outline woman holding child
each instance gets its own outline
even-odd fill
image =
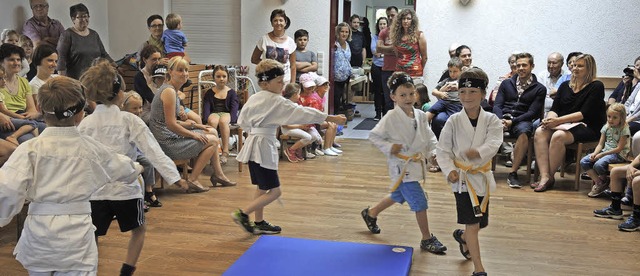
[[[178,56],[171,59],[168,64],[167,81],[158,90],[151,105],[149,127],[163,150],[172,160],[187,159],[195,158],[192,172],[189,176],[189,181],[201,187],[198,178],[208,161],[211,160],[211,166],[214,172],[209,180],[214,187],[218,182],[223,186],[232,186],[237,184],[228,179],[222,170],[217,152],[219,140],[214,130],[206,125],[198,124],[191,120],[184,121],[176,120],[179,108],[179,99],[176,91],[186,82],[189,74],[188,69],[190,64],[183,58]]]
[[[561,84],[552,106],[545,119],[543,119],[539,128],[535,131],[534,143],[536,162],[540,172],[540,181],[530,184],[537,192],[543,192],[553,187],[555,180],[553,174],[561,164],[566,152],[566,146],[575,142],[597,141],[600,136],[600,130],[606,121],[606,108],[604,100],[604,86],[602,82],[595,80],[597,71],[595,59],[590,54],[582,54],[576,58],[572,72],[571,80]]]

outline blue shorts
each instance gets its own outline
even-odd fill
[[[412,182],[404,182],[399,185],[399,187],[389,195],[392,200],[401,204],[406,201],[410,207],[411,211],[416,212],[422,211],[428,209],[428,205],[426,196],[424,191],[420,185],[416,180]]]

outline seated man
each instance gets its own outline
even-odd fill
[[[531,72],[534,68],[534,63],[533,56],[528,53],[521,53],[516,55],[516,60],[517,74],[510,78],[503,81],[500,86],[494,103],[493,112],[502,120],[505,131],[509,131],[511,137],[517,138],[514,148],[513,165],[507,179],[509,186],[513,188],[520,188],[522,183],[518,180],[517,171],[527,150],[530,136],[533,134],[533,121],[539,118],[542,114],[546,93],[546,87],[542,84],[538,82],[536,76]]]

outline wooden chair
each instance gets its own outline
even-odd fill
[[[534,144],[533,137],[529,137],[528,144],[526,156],[527,156],[526,161],[526,170],[527,182],[530,182],[530,180],[532,172],[532,168],[531,164],[533,159],[534,148]],[[510,137],[506,131],[505,134],[506,136],[503,137],[503,142],[507,142],[514,143],[514,145],[517,140],[517,137]],[[497,162],[497,156],[496,154],[493,158],[492,163],[492,170],[495,171]]]
[[[184,159],[182,160],[173,160],[176,166],[177,167],[181,169],[181,177],[186,180],[190,179],[189,178],[189,170],[188,172],[191,163],[191,159]],[[160,175],[156,173],[156,183],[160,183],[159,189],[164,189],[164,184],[167,182]],[[172,183],[168,183],[168,185],[174,184]]]
[[[294,144],[301,139],[298,137],[291,136],[282,134],[281,130],[282,129],[278,128],[277,133],[277,137],[279,138],[280,144],[280,149],[279,154],[281,158],[284,156],[284,150],[289,148],[290,144]],[[307,150],[306,152],[306,147],[303,147],[302,149],[304,158],[306,161],[306,156]]]
[[[597,147],[598,143],[597,141],[595,142],[587,142],[579,143],[581,142],[571,144],[566,146],[566,150],[574,150],[576,153],[575,160],[575,171],[574,188],[577,192],[579,190],[581,170],[580,161],[586,154],[587,152],[592,151]],[[563,157],[563,161],[561,167],[560,176],[564,178],[565,168],[565,162]]]

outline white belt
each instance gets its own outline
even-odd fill
[[[275,137],[277,129],[278,128],[252,128],[250,129],[250,133],[251,135],[264,136],[271,136]]]
[[[91,205],[88,201],[86,202],[81,202],[59,203],[45,203],[31,202],[29,205],[28,215],[72,215],[91,214]]]

